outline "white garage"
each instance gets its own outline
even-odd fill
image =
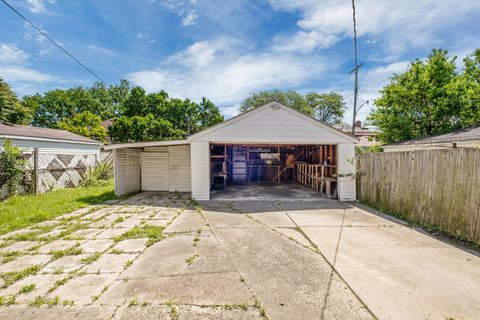
[[[297,190],[309,190],[311,194],[336,198],[340,200],[354,200],[356,196],[355,186],[354,145],[358,139],[290,108],[278,102],[274,101],[190,136],[185,140],[116,144],[105,147],[114,151],[115,159],[115,193],[121,195],[141,191],[166,191],[191,192],[193,199],[204,200],[234,191],[237,197],[241,198],[243,193],[280,191],[295,196]]]

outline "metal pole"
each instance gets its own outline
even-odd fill
[[[35,149],[34,147],[34,151],[33,170],[33,193],[36,194],[38,193],[38,169],[39,153],[39,149],[37,146]]]
[[[352,128],[352,134],[356,133],[355,132],[355,126],[357,111],[357,107],[358,85],[358,70],[359,68],[357,60],[357,50],[356,29],[356,24],[355,9],[355,5],[354,0],[352,0],[353,17],[354,37],[354,52],[355,66],[354,70],[355,74],[354,95],[353,115]]]

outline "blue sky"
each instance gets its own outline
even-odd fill
[[[197,100],[204,96],[213,100],[227,117],[236,115],[239,102],[251,92],[266,89],[292,89],[304,93],[312,91],[325,92],[333,90],[342,93],[349,108],[345,118],[350,119],[353,100],[353,76],[348,72],[354,67],[353,54],[351,0],[268,0],[263,1],[215,0],[8,0],[13,6],[109,83],[116,83],[123,78],[142,86],[148,91],[166,90],[173,96]],[[426,57],[433,48],[444,48],[461,59],[480,45],[480,1],[428,0],[377,1],[357,0],[357,21],[359,49],[359,61],[363,63],[360,75],[360,103],[378,97],[378,91],[394,72],[402,72],[413,59]],[[90,86],[95,80],[92,76],[36,32],[0,2],[0,76],[10,83],[16,93],[21,96],[56,88],[66,88],[78,85]],[[370,110],[368,106],[361,110],[360,118],[364,119]]]

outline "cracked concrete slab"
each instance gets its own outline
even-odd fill
[[[61,257],[46,266],[41,272],[54,273],[70,273],[80,269],[85,265],[80,261],[90,255],[84,254],[78,255],[69,255]]]
[[[35,241],[18,241],[14,242],[10,245],[6,247],[0,249],[0,252],[7,252],[22,251],[26,251],[39,244],[39,242]]]
[[[122,228],[116,228],[114,229],[106,229],[95,236],[96,239],[112,239],[123,234],[124,233],[130,229]]]
[[[317,318],[321,314],[336,314],[336,318],[350,318],[350,315],[355,314],[357,319],[373,319],[372,315],[364,307],[362,303],[350,289],[342,287],[343,282],[335,275],[331,278],[332,270],[321,256],[299,246],[271,230],[265,228],[261,233],[249,228],[240,229],[219,229],[215,231],[240,273],[245,277],[247,284],[257,296],[265,307],[269,316],[275,319],[295,319],[298,315],[298,310],[302,310],[302,317],[309,319]],[[324,302],[326,295],[330,296],[328,305]]]
[[[206,228],[206,223],[198,212],[191,210],[185,210],[178,216],[176,218],[164,231],[165,233],[186,232],[194,232],[199,229]]]
[[[73,319],[84,320],[101,320],[110,319],[113,315],[115,311],[115,307],[107,306],[98,306],[94,307],[82,306],[60,306],[50,307],[44,306],[37,308],[27,308],[19,306],[0,307],[0,318],[5,319],[51,320],[69,320]]]
[[[15,260],[0,265],[0,273],[7,272],[17,272],[35,265],[43,265],[50,261],[53,256],[49,255],[37,254],[39,255],[27,255],[16,257]]]
[[[70,238],[75,239],[79,238],[88,239],[93,239],[98,233],[102,232],[102,229],[88,228],[84,229],[81,229],[76,231],[69,235]]]
[[[144,238],[139,238],[141,239],[130,239],[119,241],[111,248],[122,251],[126,253],[138,253],[143,251],[146,247],[146,243],[148,239]]]
[[[153,277],[138,279],[129,279],[126,282],[122,280],[115,281],[102,296],[98,301],[99,304],[118,305],[122,305],[134,299],[138,301],[148,301],[155,304],[162,303],[169,300],[181,304],[209,305],[210,304],[237,304],[248,303],[253,304],[254,298],[245,285],[239,279],[237,272],[227,272],[225,273],[217,273],[189,274],[176,276],[160,277]]]
[[[53,251],[58,251],[68,249],[77,245],[81,243],[83,241],[79,240],[55,240],[51,242],[40,247],[38,250],[41,253],[49,253]]]
[[[102,295],[105,288],[112,284],[118,274],[87,274],[82,276],[76,277],[70,280],[66,283],[47,295],[48,298],[53,298],[58,295],[63,300],[69,300],[74,301],[75,305],[90,305],[95,299],[94,297]]]
[[[15,299],[16,303],[29,303],[35,300],[36,296],[42,296],[48,293],[48,290],[53,286],[55,282],[63,277],[62,275],[42,274],[38,274],[29,276],[19,281],[14,283],[7,288],[0,291],[0,296],[6,296],[19,293]],[[19,291],[25,286],[31,285],[35,285],[34,289],[30,292],[20,294]]]
[[[87,273],[119,273],[123,271],[127,268],[127,261],[132,261],[138,256],[135,254],[103,254],[99,259],[91,264],[86,266],[85,271]]]
[[[89,240],[83,243],[80,247],[84,253],[90,253],[103,252],[109,248],[114,244],[114,241],[109,239],[97,239],[95,240]]]

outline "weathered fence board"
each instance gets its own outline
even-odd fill
[[[441,150],[427,150],[400,152],[372,153],[360,154],[357,158],[357,168],[360,174],[357,180],[358,199],[375,206],[388,212],[399,214],[411,221],[435,226],[451,234],[480,244],[480,149],[470,148],[460,148]]]

